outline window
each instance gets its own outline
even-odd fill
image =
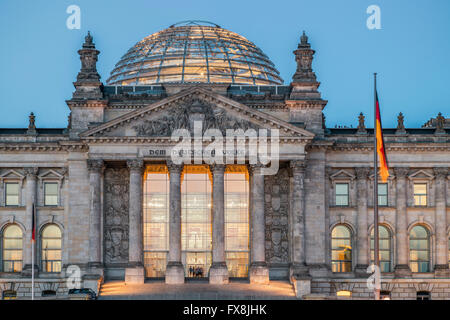
[[[2,299],[5,300],[13,300],[17,298],[17,294],[16,291],[12,290],[4,290],[2,294]]]
[[[426,291],[419,291],[418,293],[417,291],[417,296],[416,300],[431,300],[430,297],[430,293]]]
[[[339,290],[341,291],[337,291],[336,294],[339,297],[344,297],[348,298],[351,297],[351,292],[347,290]]]
[[[421,226],[415,226],[410,233],[410,267],[412,272],[429,272],[430,256],[430,246],[429,235],[428,231],[425,227]]]
[[[381,206],[388,206],[388,184],[386,183],[381,183],[379,184],[378,185],[378,205]]]
[[[240,165],[228,165],[225,171],[224,182],[225,220],[225,245],[226,261],[230,277],[248,277],[249,253],[249,197],[248,172],[246,166]]]
[[[52,290],[43,290],[41,294],[42,297],[47,297],[56,296],[56,291]]]
[[[45,272],[61,272],[61,258],[62,238],[60,228],[54,224],[49,225],[45,226],[42,232],[41,243],[41,247],[42,253],[41,257],[42,261],[42,270]]]
[[[144,177],[144,197],[143,201],[144,233],[144,264],[146,277],[159,278],[164,277],[166,269],[169,246],[169,207],[170,187],[169,172],[167,166],[163,164],[154,164],[146,166],[146,171]]]
[[[5,202],[6,206],[18,206],[19,204],[19,183],[16,183],[9,182],[5,183]]]
[[[58,204],[58,183],[54,182],[44,182],[44,205],[47,206],[57,206]]]
[[[336,183],[335,187],[336,191],[336,206],[348,206],[349,204],[349,187],[348,183]]]
[[[427,204],[427,184],[425,183],[415,183],[414,186],[414,205],[417,206],[426,206]]]
[[[379,256],[380,266],[381,272],[391,272],[391,239],[389,230],[385,226],[379,225]],[[371,262],[374,262],[374,229],[372,229],[371,234]]]
[[[383,300],[391,300],[390,293],[390,291],[380,291],[380,299]]]
[[[351,233],[347,226],[339,225],[334,227],[332,231],[332,245],[331,243],[332,251],[332,272],[352,272],[352,254],[351,237]]]
[[[3,240],[3,272],[22,272],[22,264],[23,234],[21,229],[15,224],[11,224],[4,229]]]

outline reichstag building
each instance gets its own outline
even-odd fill
[[[298,299],[373,298],[373,292],[367,286],[367,268],[373,260],[373,129],[365,123],[364,115],[360,113],[357,127],[327,127],[323,112],[328,102],[322,99],[317,78],[312,68],[314,52],[304,32],[295,50],[286,54],[297,62],[292,79],[285,85],[275,66],[260,48],[242,36],[212,23],[186,21],[145,37],[127,51],[115,66],[107,80],[102,82],[96,68],[99,53],[91,35],[87,35],[79,52],[82,65],[75,82],[73,96],[66,101],[70,114],[66,128],[36,128],[34,115],[30,114],[28,129],[0,129],[0,289],[4,297],[28,297],[31,291],[31,265],[35,265],[36,296],[52,294],[60,297],[68,292],[67,267],[75,265],[81,269],[81,286],[98,291],[104,281],[121,279],[127,283],[138,284],[148,279],[158,279],[169,284],[182,284],[189,278],[207,278],[209,283],[226,285],[237,278],[248,279],[249,283],[267,284],[271,280],[284,280],[291,283]],[[449,245],[450,221],[450,120],[440,113],[419,128],[405,128],[403,115],[399,113],[397,127],[383,129],[391,173],[388,182],[377,184],[380,222],[380,260],[382,275],[382,297],[393,299],[450,299]],[[278,166],[273,175],[261,173],[270,164],[250,163],[246,154],[243,161],[223,164],[198,161],[178,163],[170,157],[177,142],[170,137],[176,129],[192,130],[195,122],[223,133],[228,129],[278,130]],[[33,262],[31,241],[34,209],[36,213],[36,242]],[[243,144],[251,144],[247,136]]]

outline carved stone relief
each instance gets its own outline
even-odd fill
[[[104,201],[104,212],[105,216],[104,223],[104,244],[105,248],[104,253],[104,259],[105,263],[128,263],[128,241],[129,219],[128,215],[129,209],[129,172],[127,168],[105,168]]]
[[[289,193],[289,176],[287,168],[280,168],[279,172],[275,175],[265,177],[265,233],[266,261],[269,263],[288,263],[289,259],[288,252],[288,223],[289,201],[288,197]]]

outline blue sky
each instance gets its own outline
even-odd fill
[[[430,118],[436,116],[439,111],[450,118],[450,0],[279,0],[275,1],[259,0],[173,0],[169,1],[139,0],[120,1],[110,0],[0,0],[0,15],[1,48],[0,53],[0,127],[27,127],[27,115],[32,111],[37,115],[37,127],[66,127],[69,110],[64,101],[70,98],[74,89],[72,84],[80,67],[78,51],[88,30],[93,34],[95,43],[100,52],[98,70],[105,82],[114,65],[129,48],[144,37],[179,21],[195,19],[212,21],[251,40],[265,52],[275,64],[286,84],[290,82],[296,66],[292,52],[297,46],[302,30],[306,30],[316,54],[313,66],[321,85],[322,97],[329,101],[325,111],[328,126],[333,128],[335,124],[356,126],[359,112],[365,112],[368,127],[372,124],[373,93],[372,72],[379,72],[378,88],[384,127],[395,127],[397,112],[404,112],[406,127],[419,127]],[[67,7],[74,4],[81,8],[81,30],[70,30],[66,28]],[[366,27],[367,7],[374,4],[381,8],[381,30],[370,30]]]

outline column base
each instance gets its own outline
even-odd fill
[[[185,276],[184,269],[183,265],[179,262],[168,262],[166,269],[165,282],[167,284],[183,284],[185,280]]]
[[[127,267],[125,270],[125,283],[128,284],[143,284],[145,279],[145,274],[144,267],[140,266],[136,266],[132,267]]]
[[[22,277],[31,277],[32,275],[32,268],[31,264],[28,264],[23,267],[21,274]],[[35,265],[34,268],[34,276],[36,277],[38,275],[39,269],[37,265]]]
[[[450,278],[450,270],[448,265],[446,264],[442,265],[435,265],[435,278]]]
[[[311,293],[311,279],[295,279],[294,276],[291,280],[292,285],[293,283],[295,293],[297,298],[302,300],[304,296],[312,294]]]
[[[400,264],[401,265],[396,265],[394,269],[395,278],[410,278],[412,274],[410,269],[408,265],[404,265]]]
[[[209,283],[212,284],[216,284],[220,285],[229,283],[229,273],[225,262],[220,262],[222,263],[213,263],[210,268],[209,271]]]
[[[367,270],[369,266],[364,264],[357,264],[355,268],[355,276],[358,278],[368,278],[370,274],[367,271]]]
[[[289,272],[289,279],[310,279],[311,277],[309,273],[309,268],[305,265],[307,264],[300,264],[294,263],[292,264],[291,264]]]
[[[269,270],[266,263],[264,262],[256,262],[251,264],[249,272],[250,283],[253,284],[269,284]]]
[[[330,276],[331,275],[331,271],[330,266],[329,266],[326,264],[308,264],[309,272],[312,278],[325,278]]]

